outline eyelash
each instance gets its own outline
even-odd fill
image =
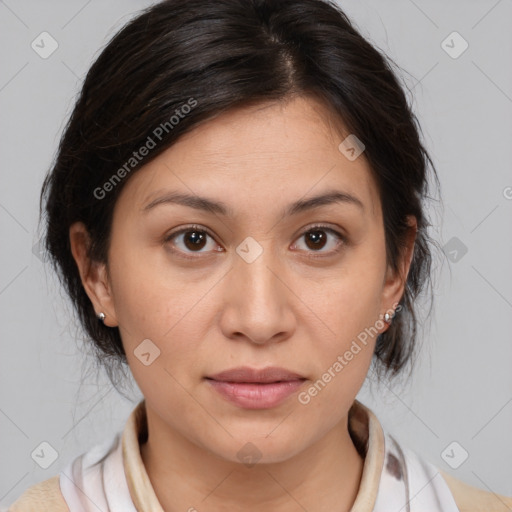
[[[344,245],[346,245],[347,241],[346,237],[337,231],[330,227],[322,224],[316,224],[309,227],[299,235],[298,239],[309,233],[317,230],[321,230],[329,233],[337,237],[340,241],[335,249],[325,253],[315,254],[315,251],[311,251],[309,257],[313,259],[333,256],[341,251]],[[171,233],[164,238],[164,242],[167,243],[179,235],[191,231],[198,231],[206,234],[213,239],[215,238],[208,230],[196,224],[184,227],[177,231]],[[181,257],[192,260],[196,259],[200,256],[192,256],[186,255],[183,251],[172,248],[171,251],[174,253],[178,253]]]

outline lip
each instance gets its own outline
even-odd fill
[[[252,383],[269,383],[281,381],[288,381],[300,379],[304,379],[304,377],[298,373],[292,372],[284,368],[271,366],[260,369],[251,368],[251,367],[246,366],[229,369],[207,377],[207,378],[219,381],[231,382]]]
[[[302,386],[306,378],[299,374],[279,367],[268,367],[261,369],[256,369],[248,367],[238,367],[205,377],[213,389],[230,402],[242,408],[251,409],[264,409],[276,407]]]

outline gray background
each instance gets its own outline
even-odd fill
[[[419,116],[427,146],[440,175],[444,208],[432,207],[433,235],[447,252],[445,264],[438,258],[435,291],[436,307],[416,371],[410,382],[395,387],[365,385],[358,398],[374,410],[386,429],[403,443],[439,467],[477,487],[512,496],[512,264],[512,66],[512,1],[347,0],[339,2],[364,35],[408,72],[401,74],[413,97],[414,110]],[[150,1],[9,1],[0,3],[1,64],[0,87],[1,122],[0,255],[0,338],[2,343],[0,402],[0,502],[4,507],[15,500],[28,486],[57,474],[69,460],[122,428],[129,414],[141,395],[136,387],[130,400],[117,394],[103,375],[97,376],[82,347],[80,330],[48,264],[39,259],[37,223],[39,190],[85,72],[110,35]],[[42,59],[30,46],[42,31],[48,31],[60,46],[48,59]],[[455,30],[470,44],[467,50],[455,59],[447,54],[441,43]],[[59,455],[47,469],[41,468],[30,456],[46,440]],[[461,41],[447,39],[453,53],[461,48]],[[470,455],[462,464],[464,449]]]

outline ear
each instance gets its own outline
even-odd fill
[[[397,265],[397,270],[392,269],[388,264],[383,290],[382,299],[382,305],[385,311],[394,310],[402,297],[404,292],[411,263],[414,252],[414,248],[417,232],[417,219],[413,216],[407,216],[407,223],[409,227],[405,240],[405,246],[401,248],[400,260]]]
[[[70,226],[69,235],[71,250],[74,259],[78,267],[83,287],[92,303],[97,315],[102,311],[105,315],[104,324],[110,327],[117,327],[117,320],[112,292],[108,276],[106,264],[90,260],[89,254],[90,242],[90,237],[86,227],[82,222],[76,222]]]

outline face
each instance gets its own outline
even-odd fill
[[[115,204],[108,268],[99,268],[96,277],[84,278],[84,285],[97,310],[107,313],[106,325],[119,327],[130,367],[150,409],[170,431],[226,460],[240,460],[239,450],[250,441],[259,449],[263,462],[282,461],[311,446],[344,419],[368,372],[377,334],[387,329],[381,317],[401,299],[404,281],[387,267],[383,221],[378,191],[363,153],[353,161],[337,148],[348,133],[339,133],[324,106],[310,98],[297,98],[288,102],[233,110],[195,129],[129,178]],[[228,384],[233,376],[213,381],[208,377],[236,367],[264,368],[277,366],[296,375],[287,382],[276,384],[278,377],[266,374],[275,384]],[[179,193],[184,200],[172,201]]]

